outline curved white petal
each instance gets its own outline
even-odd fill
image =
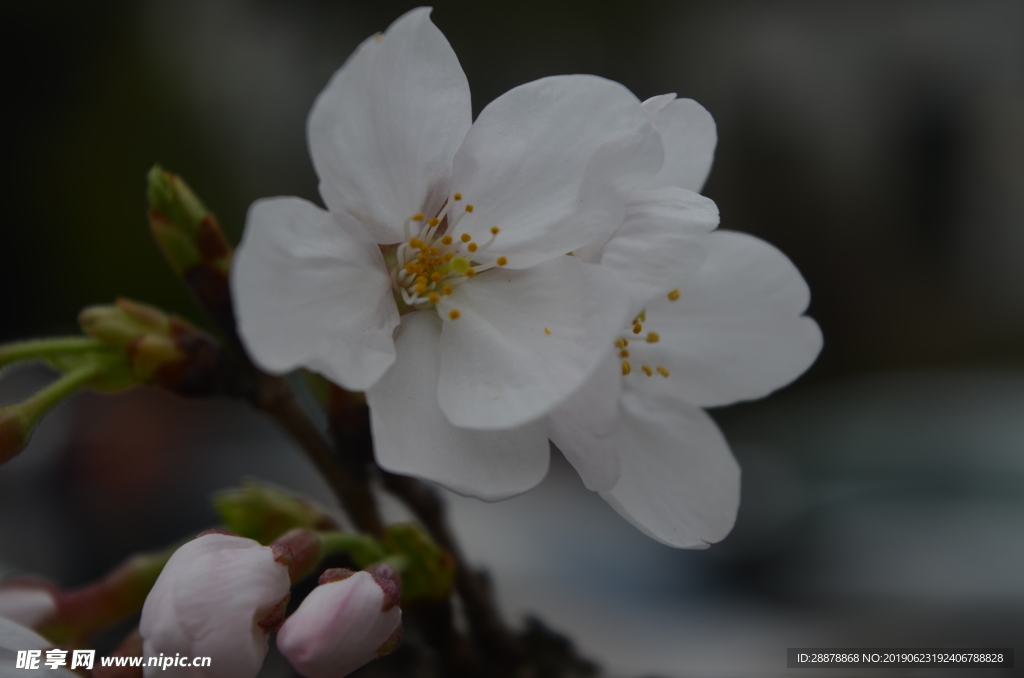
[[[641,373],[631,382],[671,391],[692,404],[707,407],[762,397],[794,380],[814,362],[822,346],[822,335],[815,321],[801,315],[809,300],[809,289],[795,267],[778,249],[750,235],[721,231],[707,236],[708,256],[674,302],[663,296],[647,305],[644,330],[658,332],[659,343],[631,342],[634,364],[662,365],[671,371],[670,378],[645,378]]]
[[[507,255],[509,268],[525,268],[604,238],[621,223],[626,195],[655,173],[661,164],[661,142],[638,100],[622,85],[594,76],[575,75],[544,78],[510,90],[487,106],[472,127],[453,161],[452,191],[461,193],[463,200],[455,203],[451,215],[455,235],[466,231],[478,241],[487,241],[492,225],[502,230],[486,254],[492,257]],[[471,214],[464,211],[467,204],[474,206]]]
[[[441,368],[438,344],[441,332],[440,321],[433,311],[423,311],[405,315],[396,336],[398,360],[377,384],[367,392],[376,457],[380,466],[393,472],[420,477],[442,485],[459,493],[490,501],[504,499],[527,491],[539,483],[546,474],[549,461],[549,449],[546,426],[541,422],[505,431],[477,431],[458,428],[449,423],[438,405],[437,394],[438,376]]]
[[[647,535],[670,546],[688,548],[702,548],[725,537],[734,525],[740,497],[740,470],[724,438],[711,418],[703,411],[667,394],[653,394],[626,391],[622,399],[622,417],[618,437],[620,461],[620,478],[614,489],[601,494],[618,512]]]
[[[54,647],[52,643],[35,632],[9,619],[0,617],[0,651],[4,650],[14,652],[21,650],[42,650]]]
[[[619,479],[619,462],[616,437],[619,421],[619,402],[622,380],[619,358],[610,351],[588,382],[550,415],[548,421],[549,435],[552,441],[576,469],[588,489],[599,492],[611,489]]]
[[[457,58],[443,34],[429,21],[430,8],[417,8],[400,17],[383,34],[366,39],[334,76],[315,102],[309,116],[307,132],[310,151],[320,182],[320,193],[332,212],[345,210],[359,219],[381,245],[403,240],[403,223],[417,212],[434,213],[442,206],[447,194],[452,158],[472,122],[469,86]]]
[[[211,667],[171,667],[166,671],[161,668],[145,667],[144,674],[148,677],[160,675],[184,678],[253,678],[259,671],[267,650],[267,633],[257,624],[289,594],[291,585],[286,566],[275,561],[273,550],[252,540],[225,534],[207,534],[187,543],[177,550],[165,566],[144,604],[139,627],[146,656],[182,654],[211,657]]]
[[[437,306],[444,320],[441,341],[441,368],[438,393],[441,408],[454,425],[477,429],[498,429],[518,426],[545,416],[584,384],[605,356],[627,317],[627,299],[619,281],[597,265],[584,263],[575,257],[563,256],[527,270],[492,269],[455,288],[455,294],[443,298]],[[450,310],[459,309],[460,317],[456,320],[449,319]]]
[[[604,246],[600,261],[601,265],[612,269],[626,282],[632,304],[631,313],[639,313],[646,301],[680,286],[696,271],[706,256],[705,238],[719,223],[718,208],[712,200],[687,190],[673,187],[649,191],[636,191],[629,198],[624,222]]]
[[[676,99],[674,94],[655,96],[643,103],[662,139],[664,147],[664,162],[660,172],[643,187],[650,189],[673,186],[699,192],[703,186],[711,169],[717,140],[716,126],[711,114],[693,99]]]
[[[373,384],[394,361],[392,330],[400,322],[380,250],[366,232],[346,214],[330,214],[299,198],[274,198],[257,201],[249,210],[246,229],[232,268],[232,288],[241,338],[256,362],[269,372],[280,373],[302,366],[319,372],[348,389],[361,390]]]
[[[0,588],[0,617],[16,622],[30,628],[35,627],[55,613],[57,608],[56,602],[52,594],[45,589],[26,586],[11,586]]]

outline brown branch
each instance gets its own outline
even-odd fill
[[[456,561],[455,585],[462,602],[474,636],[486,654],[508,664],[519,663],[524,657],[524,649],[506,627],[498,612],[484,581],[468,564],[448,524],[442,499],[436,489],[417,479],[390,473],[382,470],[381,475],[385,488],[404,502],[413,512],[440,545],[451,553]]]

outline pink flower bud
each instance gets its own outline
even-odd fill
[[[223,533],[205,533],[177,550],[167,563],[145,602],[139,628],[145,656],[166,656],[211,657],[209,667],[191,667],[145,668],[145,675],[166,678],[253,678],[258,672],[266,655],[268,635],[279,623],[291,589],[287,565],[278,561],[273,550],[249,539]]]
[[[401,611],[398,605],[401,593],[399,576],[387,565],[377,565],[369,571],[355,573],[341,569],[327,570],[320,579],[320,583],[285,622],[277,636],[277,647],[304,678],[341,678],[377,657],[394,651],[400,642],[402,632]]]
[[[13,585],[0,588],[0,617],[12,621],[29,628],[34,628],[52,616],[56,611],[57,606],[53,595],[46,588],[29,586]]]

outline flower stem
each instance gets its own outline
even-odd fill
[[[90,337],[58,337],[32,340],[0,345],[0,367],[17,362],[36,359],[45,359],[50,357],[72,353],[84,353],[104,348],[102,344]]]

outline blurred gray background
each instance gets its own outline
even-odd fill
[[[811,313],[822,326],[826,346],[817,364],[795,385],[767,400],[714,411],[744,468],[743,502],[734,533],[707,551],[676,551],[653,543],[616,516],[559,458],[541,489],[495,506],[452,497],[455,521],[474,560],[489,566],[510,619],[536,612],[618,676],[813,675],[784,667],[786,646],[1012,646],[1024,636],[1024,7],[1023,2],[438,2],[433,17],[455,48],[471,83],[475,111],[512,86],[553,73],[594,73],[622,82],[642,99],[669,91],[700,101],[717,120],[720,143],[706,193],[719,204],[723,227],[753,233],[776,244],[794,260],[812,287]],[[305,143],[304,117],[317,93],[360,40],[386,27],[414,2],[181,1],[5,3],[1,26],[8,134],[3,152],[0,341],[74,331],[79,308],[124,294],[202,320],[160,256],[146,228],[145,171],[156,161],[187,178],[237,240],[248,204],[267,195],[298,195],[319,202]],[[156,547],[214,522],[206,494],[253,474],[329,500],[314,472],[271,424],[237,403],[180,401],[162,393],[143,391],[115,397],[78,395],[46,420],[28,450],[0,470],[0,572],[37,571],[74,586],[97,576],[135,549]],[[0,403],[23,397],[50,377],[41,368],[11,370],[0,379]]]

